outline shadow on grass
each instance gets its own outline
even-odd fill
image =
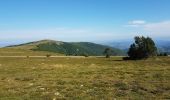
[[[118,62],[125,61],[127,60],[115,59],[108,59],[105,61],[117,61]]]
[[[125,60],[110,60],[113,61],[119,61],[117,62],[123,61],[127,61]]]

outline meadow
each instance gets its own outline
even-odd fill
[[[27,49],[20,49],[16,48],[18,49],[12,48],[0,48],[0,56],[36,56],[34,55],[41,56],[46,56],[47,54],[55,56],[57,55],[58,56],[62,56],[63,54],[49,52],[43,51],[34,51]]]
[[[10,58],[6,58],[0,57],[0,100],[128,100],[126,99],[135,100],[159,100],[170,99],[170,57],[163,57],[149,58],[148,60],[132,61],[123,61],[121,57],[113,57],[108,59],[103,57],[70,58],[66,57],[62,58],[53,58],[49,57],[39,58]]]

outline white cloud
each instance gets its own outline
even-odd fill
[[[170,36],[170,21],[162,21],[164,22],[151,23],[144,25],[143,29],[144,27],[144,31],[145,30],[152,33],[154,35],[161,35],[162,36],[163,35],[168,36],[166,35]]]
[[[134,21],[130,21],[129,24],[141,24],[139,25],[144,24],[147,23],[143,20],[132,20]]]
[[[150,36],[157,38],[170,38],[170,21],[166,20],[168,21],[164,21],[153,23],[148,23],[141,28]]]
[[[122,35],[120,34],[119,34],[112,32],[108,32],[95,29],[83,29],[65,28],[51,28],[47,29],[25,30],[3,30],[5,31],[0,30],[1,35],[0,39],[3,40],[36,40],[47,39],[51,39],[65,41],[92,41],[90,42],[97,41],[108,40],[112,40],[116,38],[116,39],[120,37],[121,39]]]
[[[170,20],[158,22],[146,23],[146,21],[138,20],[139,21],[135,20],[137,21],[130,21],[128,26],[133,27],[134,27],[136,31],[141,32],[145,32],[141,35],[144,35],[158,38],[167,37],[165,38],[170,37]]]
[[[133,20],[135,21],[131,21],[128,23],[128,27],[123,27],[116,29],[110,29],[110,30],[103,28],[96,28],[98,29],[92,28],[85,29],[67,28],[55,28],[39,29],[17,30],[0,30],[0,35],[1,33],[0,40],[32,40],[51,39],[65,41],[92,41],[90,42],[97,41],[110,41],[124,39],[133,38],[134,36],[141,35],[161,38],[163,37],[170,38],[170,20],[159,22],[153,23],[149,23],[143,20]],[[134,26],[130,28],[129,27],[129,26]]]
[[[137,27],[138,27],[145,24],[147,22],[143,20],[132,20],[134,21],[129,21],[128,25],[126,26]]]

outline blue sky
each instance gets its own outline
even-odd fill
[[[28,41],[44,39],[51,39],[65,41],[90,41],[94,42],[123,40],[132,39],[134,36],[139,35],[149,36],[158,39],[170,39],[170,0],[0,0],[0,42],[8,41]]]

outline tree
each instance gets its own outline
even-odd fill
[[[106,58],[110,58],[110,57],[112,54],[112,50],[110,48],[106,48],[103,53],[106,55]]]
[[[157,49],[154,42],[150,37],[146,37],[146,39],[143,35],[142,37],[137,36],[133,39],[135,39],[135,43],[132,44],[129,49],[128,54],[130,59],[142,59],[147,58],[151,56],[156,56],[157,54]]]
[[[167,56],[168,56],[168,54],[166,52],[162,55]]]

